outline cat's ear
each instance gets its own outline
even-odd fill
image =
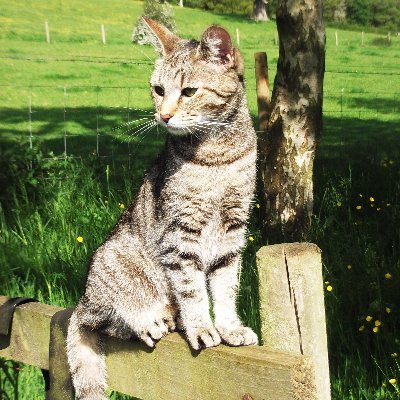
[[[199,49],[203,58],[210,62],[221,64],[233,64],[235,60],[235,50],[233,46],[232,41],[227,31],[221,27],[217,26],[210,26],[203,34],[201,40]]]
[[[142,19],[145,24],[153,35],[156,40],[155,40],[153,44],[156,49],[159,50],[162,55],[166,56],[173,51],[177,42],[181,40],[181,39],[164,26],[153,20],[147,17],[143,16]]]

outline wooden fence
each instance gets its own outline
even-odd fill
[[[143,399],[162,400],[213,400],[217,399],[228,400],[330,400],[330,391],[323,291],[321,255],[317,246],[309,243],[293,243],[262,247],[257,254],[261,304],[262,333],[264,345],[234,348],[222,345],[194,353],[180,334],[174,333],[162,339],[153,351],[136,341],[122,341],[111,338],[106,338],[106,358],[109,385],[111,389]],[[0,335],[0,357],[35,366],[42,369],[46,378],[46,398],[53,400],[69,400],[74,398],[67,366],[65,350],[66,327],[71,310],[33,302],[16,306],[8,335]],[[0,320],[4,328],[5,312],[11,300],[0,295]]]

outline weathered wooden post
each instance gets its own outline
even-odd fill
[[[269,86],[268,67],[267,54],[264,52],[256,52],[255,55],[255,69],[256,85],[257,97],[258,111],[259,127],[259,131],[265,132],[267,128],[268,120],[271,112],[270,91]]]
[[[101,32],[102,42],[105,46],[106,42],[106,36],[104,24],[101,24]]]
[[[74,400],[74,393],[68,365],[66,350],[66,341],[69,319],[72,313],[73,309],[66,309],[57,312],[52,316],[50,324],[49,362],[49,373],[50,383],[48,391],[46,393],[46,400]]]
[[[50,35],[48,21],[45,21],[45,30],[46,42],[49,43],[50,43]]]
[[[324,300],[322,273],[321,251],[315,244],[304,243],[289,243],[272,245],[261,248],[257,254],[257,259],[261,309],[260,309],[262,325],[261,329],[263,343],[267,348],[301,354],[310,359],[311,365],[310,373],[315,379],[315,396],[311,391],[301,399],[330,400],[330,387]]]

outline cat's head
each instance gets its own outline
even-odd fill
[[[212,26],[205,30],[199,42],[180,38],[158,23],[148,18],[144,17],[145,22],[154,36],[156,46],[160,52],[161,58],[157,61],[150,82],[153,99],[156,110],[155,117],[158,123],[167,128],[171,134],[182,136],[192,134],[201,135],[220,130],[236,112],[244,96],[243,81],[243,60],[238,50],[233,46],[232,41],[227,31],[218,26]]]

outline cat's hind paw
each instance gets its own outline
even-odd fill
[[[222,342],[220,336],[215,328],[213,326],[209,327],[203,327],[191,329],[186,329],[186,335],[190,345],[194,350],[199,350],[202,348],[213,347],[218,345]]]
[[[218,329],[223,343],[231,346],[258,345],[258,338],[255,332],[249,327],[240,326],[231,330],[226,328],[222,329]]]

